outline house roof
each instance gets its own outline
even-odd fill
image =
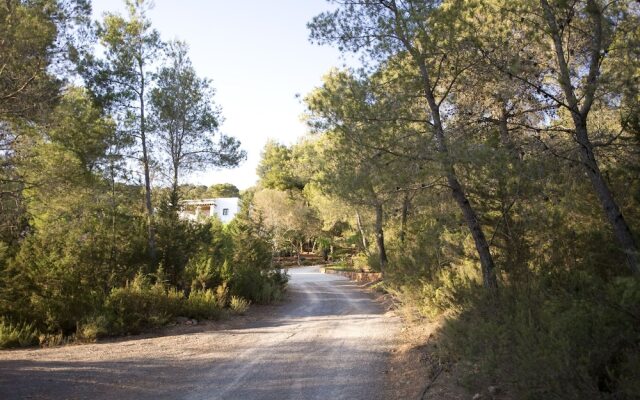
[[[216,205],[216,201],[221,200],[239,200],[239,198],[235,197],[231,197],[233,198],[218,198],[196,199],[189,199],[180,201],[180,205],[185,206],[191,206],[212,205]]]

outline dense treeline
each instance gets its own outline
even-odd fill
[[[241,312],[249,301],[266,303],[280,298],[287,279],[277,271],[273,256],[313,251],[354,268],[373,268],[384,273],[384,287],[420,316],[440,323],[437,339],[443,362],[453,362],[468,375],[467,383],[475,389],[496,383],[515,398],[636,398],[640,390],[640,298],[638,238],[640,214],[640,5],[632,0],[444,0],[388,0],[334,1],[336,8],[310,21],[311,40],[359,54],[363,68],[329,71],[322,85],[305,97],[312,135],[292,147],[268,142],[258,169],[259,185],[243,194],[243,209],[234,222],[194,224],[178,218],[179,199],[239,196],[233,184],[208,187],[182,184],[185,174],[211,166],[230,168],[246,158],[238,141],[219,132],[220,115],[210,81],[196,75],[183,42],[164,42],[147,19],[145,1],[127,1],[128,15],[108,14],[95,24],[90,19],[90,3],[84,0],[7,0],[0,7],[0,347],[60,342],[69,336],[90,340],[101,335],[131,333],[166,323],[178,315],[194,318],[216,318],[227,306]]]
[[[219,132],[220,110],[213,101],[214,91],[209,80],[198,76],[189,60],[186,43],[162,41],[146,16],[147,2],[127,1],[127,15],[108,13],[96,24],[90,20],[90,3],[83,0],[8,0],[0,6],[0,347],[61,342],[72,336],[87,341],[101,335],[132,333],[172,321],[174,317],[215,318],[228,306],[242,312],[249,301],[263,303],[279,299],[287,279],[272,268],[268,232],[253,222],[246,206],[235,221],[225,226],[215,219],[199,225],[178,219],[179,201],[185,197],[239,197],[238,188],[229,184],[202,188],[181,184],[185,174],[208,167],[231,167],[239,164],[246,156],[237,140]]]
[[[496,383],[516,398],[637,398],[640,388],[640,296],[638,237],[640,214],[640,96],[640,7],[633,1],[370,0],[353,2],[334,1],[335,9],[310,21],[311,40],[357,53],[363,62],[362,69],[333,70],[325,76],[323,85],[306,96],[308,122],[315,134],[290,148],[270,142],[265,149],[259,172],[262,186],[254,196],[257,210],[275,200],[289,202],[282,212],[264,207],[264,222],[280,228],[281,243],[306,242],[358,250],[352,261],[356,268],[369,266],[384,272],[386,288],[423,316],[442,323],[437,340],[444,360],[456,360],[468,370],[468,385],[477,390]]]

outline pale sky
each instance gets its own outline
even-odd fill
[[[345,64],[337,50],[326,46],[312,45],[308,40],[307,22],[317,14],[332,7],[323,0],[155,0],[155,7],[149,15],[154,27],[160,32],[163,40],[180,39],[190,45],[190,56],[199,75],[212,79],[216,92],[215,100],[221,107],[225,120],[221,129],[224,133],[237,137],[248,154],[248,159],[238,168],[231,170],[210,170],[188,178],[189,182],[204,184],[230,182],[243,189],[253,185],[257,179],[255,172],[263,146],[270,137],[286,144],[293,143],[306,132],[306,126],[299,118],[305,108],[295,94],[304,95],[320,84],[322,76],[332,67]],[[124,11],[123,0],[93,0],[94,18],[98,18],[106,11]]]

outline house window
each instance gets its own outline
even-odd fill
[[[227,216],[229,211],[229,209],[228,208],[224,208],[222,211],[222,215],[225,216]]]

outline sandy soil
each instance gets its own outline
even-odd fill
[[[438,356],[436,339],[437,323],[431,323],[423,320],[417,321],[410,318],[404,318],[401,331],[396,338],[396,346],[393,350],[389,362],[389,369],[385,385],[389,399],[407,399],[424,400],[428,399],[453,400],[472,399],[473,395],[464,389],[460,383],[461,372],[456,365],[452,365],[442,361]]]

